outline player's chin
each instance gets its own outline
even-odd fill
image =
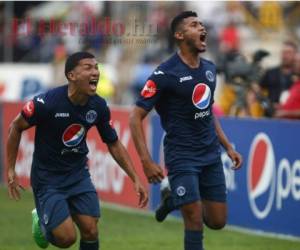
[[[91,96],[97,95],[95,94],[98,92],[95,91],[89,91],[88,95]]]
[[[96,90],[92,89],[90,89],[86,91],[86,93],[88,96],[92,96],[96,95],[97,91],[96,93]]]
[[[97,85],[91,85],[88,87],[90,87],[87,92],[88,92],[88,95],[92,96],[96,94],[97,92]]]
[[[206,50],[206,46],[205,46],[201,44],[200,43],[197,47],[196,45],[197,52],[200,53],[204,53]]]

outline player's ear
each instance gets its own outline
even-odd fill
[[[75,80],[75,76],[73,71],[71,71],[67,73],[67,76],[68,80],[74,81]]]
[[[174,34],[174,38],[179,41],[182,41],[184,39],[183,32],[181,31],[176,31]]]

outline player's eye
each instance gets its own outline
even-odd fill
[[[92,68],[91,65],[84,65],[84,69],[86,70],[90,70]]]

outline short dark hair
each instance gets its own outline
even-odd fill
[[[77,66],[80,60],[88,58],[95,58],[95,56],[88,52],[76,52],[68,57],[65,64],[65,74],[66,78],[68,78],[67,74]]]
[[[177,28],[179,25],[183,20],[184,19],[190,17],[198,17],[197,13],[192,11],[185,11],[181,13],[174,17],[171,23],[171,31],[173,35],[176,32]]]

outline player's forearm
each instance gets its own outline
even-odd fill
[[[216,132],[219,140],[221,144],[224,148],[227,151],[232,149],[232,146],[229,141],[223,130],[219,121],[215,116],[214,119],[214,120]]]
[[[138,177],[134,169],[133,164],[130,158],[130,157],[122,143],[118,140],[118,141],[112,144],[108,145],[108,148],[112,156],[121,168],[123,169],[133,182],[137,182],[135,181],[139,178]]]
[[[7,169],[13,169],[14,171],[17,155],[19,146],[21,138],[22,132],[22,130],[20,130],[16,127],[14,123],[12,123],[9,129],[7,144],[6,148],[7,156]]]
[[[137,151],[139,155],[141,161],[143,165],[147,165],[145,164],[152,161],[152,160],[146,144],[146,141],[143,127],[142,120],[142,119],[134,115],[132,115],[130,119],[130,128],[133,140]]]

